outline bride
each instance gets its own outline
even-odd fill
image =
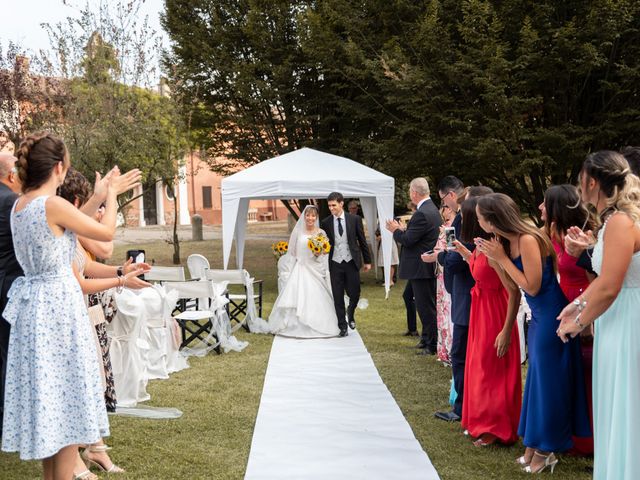
[[[284,336],[302,338],[338,337],[339,329],[331,289],[328,264],[328,255],[315,256],[307,246],[310,237],[324,231],[319,228],[318,209],[311,205],[305,208],[290,237],[288,254],[281,259],[280,280],[283,285],[269,318],[270,329],[273,333]]]

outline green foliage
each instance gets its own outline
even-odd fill
[[[193,118],[213,153],[252,163],[306,145],[350,157],[381,170],[402,182],[421,174],[436,183],[443,175],[456,174],[468,184],[486,183],[512,196],[533,214],[549,183],[574,182],[585,154],[593,150],[639,143],[640,103],[640,3],[631,0],[590,2],[458,0],[347,1],[167,0],[164,25],[174,43],[164,62],[175,86],[195,114]]]

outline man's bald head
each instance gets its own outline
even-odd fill
[[[0,179],[5,179],[9,174],[15,166],[16,158],[12,155],[8,153],[0,153]]]
[[[15,167],[16,157],[8,153],[0,153],[0,183],[4,184],[10,188],[13,192],[20,193],[21,185],[17,174],[14,169]]]

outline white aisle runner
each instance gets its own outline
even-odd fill
[[[348,338],[302,340],[276,337],[273,342],[251,448],[245,479],[276,480],[345,479],[430,480],[439,478],[429,458],[418,442],[394,399],[383,382],[357,331],[350,331]]]

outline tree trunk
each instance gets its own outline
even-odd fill
[[[177,196],[174,191],[173,199],[174,205],[174,213],[173,234],[173,238],[172,242],[173,248],[173,263],[178,266],[181,262],[180,257],[180,246],[178,234],[177,230],[178,218],[178,207]]]

